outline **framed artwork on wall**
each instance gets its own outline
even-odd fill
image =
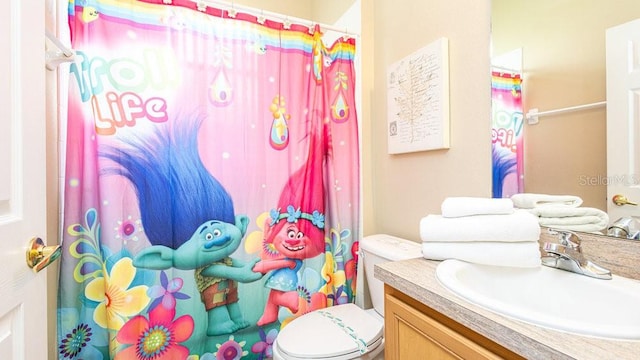
[[[449,91],[448,38],[442,38],[418,50],[406,57],[392,64],[387,71],[387,122],[388,154],[394,154],[441,149],[448,149],[450,145],[449,124]]]

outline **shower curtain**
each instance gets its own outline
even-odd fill
[[[493,192],[492,196],[496,198],[509,197],[514,194],[524,192],[524,186],[523,137],[522,132],[524,119],[523,115],[521,86],[522,80],[520,74],[516,74],[493,71],[492,76],[492,170],[493,178],[492,182]]]
[[[326,46],[319,28],[266,20],[251,15],[209,7],[190,1],[70,0],[69,25],[77,60],[71,65],[67,128],[63,234],[58,304],[58,349],[59,359],[229,359],[270,357],[276,334],[293,319],[310,310],[355,301],[358,240],[361,236],[358,126],[355,110],[354,39],[341,38]]]

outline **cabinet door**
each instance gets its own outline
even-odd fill
[[[424,311],[420,311],[392,294],[385,293],[385,359],[389,360],[402,359],[435,359],[439,360],[452,359],[501,359],[502,357],[469,339],[464,335],[430,316]]]

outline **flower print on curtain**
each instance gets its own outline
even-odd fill
[[[513,74],[493,71],[492,76],[492,156],[493,198],[509,197],[514,194],[524,192],[524,186],[523,173],[524,169],[523,156],[523,137],[522,132],[524,119],[522,105],[521,78],[520,74]]]
[[[308,27],[294,24],[288,29],[276,22],[258,23],[255,17],[238,12],[232,19],[226,11],[209,7],[199,9],[193,1],[77,1],[69,2],[69,22],[77,60],[70,68],[64,216],[58,316],[58,352],[60,359],[210,359],[269,358],[279,330],[294,318],[311,310],[354,301],[358,240],[361,236],[358,126],[354,100],[354,39],[341,39],[326,47],[319,28],[310,34]]]

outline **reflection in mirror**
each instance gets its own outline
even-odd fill
[[[522,80],[522,49],[517,49],[492,58],[491,81],[492,115],[492,164],[493,185],[492,194],[494,198],[510,197],[510,195],[524,192],[523,157],[523,116],[521,84]]]
[[[508,172],[503,169],[494,174],[494,196],[507,197],[514,193],[567,194],[578,196],[584,201],[582,205],[607,211],[607,186],[610,180],[607,176],[606,106],[596,106],[538,117],[538,124],[528,124],[525,118],[529,110],[536,109],[540,112],[606,102],[605,34],[607,29],[640,17],[640,0],[593,1],[573,0],[492,0],[492,29],[491,50],[492,58],[503,57],[492,72],[517,74],[519,69],[522,112],[518,123],[517,115],[511,117],[514,142],[521,153],[516,159],[521,169]],[[505,54],[521,53],[521,60],[504,61]],[[496,176],[505,178],[505,185],[496,190]],[[494,144],[499,134],[493,131]],[[618,219],[610,218],[611,223]]]

